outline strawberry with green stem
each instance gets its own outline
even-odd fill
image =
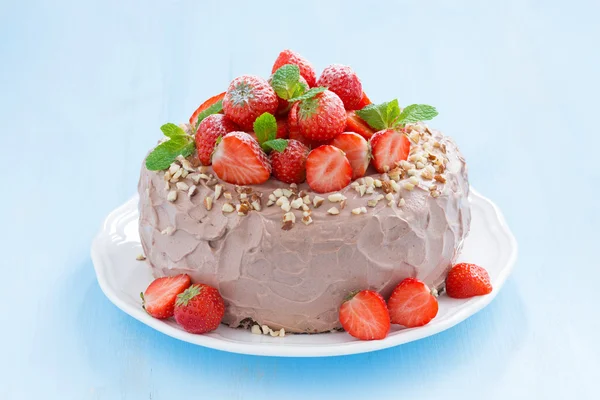
[[[196,334],[200,334],[212,331],[217,329],[224,315],[225,309],[225,305],[223,299],[217,289],[205,284],[194,284],[177,296],[174,312],[174,316],[176,321],[185,331]]]
[[[266,112],[274,114],[278,107],[279,102],[276,93],[266,80],[260,77],[251,75],[244,75],[234,79],[230,84],[223,99],[223,110],[226,116],[245,130],[250,131],[256,118]]]
[[[438,114],[435,108],[429,105],[413,104],[401,110],[396,99],[382,104],[370,104],[355,113],[371,127],[377,131],[370,139],[373,158],[372,161],[374,166],[378,172],[383,173],[394,168],[399,161],[406,160],[410,151],[410,142],[402,130],[407,123],[413,123],[421,121],[430,120]]]

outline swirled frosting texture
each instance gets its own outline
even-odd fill
[[[217,287],[228,305],[223,322],[235,327],[248,318],[275,329],[284,328],[289,332],[317,333],[339,328],[338,309],[346,295],[353,290],[370,288],[387,297],[395,286],[405,277],[416,277],[432,287],[440,286],[459,252],[470,226],[469,187],[465,162],[453,141],[435,131],[431,134],[445,146],[447,159],[444,184],[438,183],[439,197],[433,197],[427,188],[418,186],[413,191],[401,190],[390,207],[384,198],[366,214],[352,215],[350,209],[364,206],[373,195],[361,196],[350,186],[341,191],[347,198],[346,207],[336,216],[329,215],[326,210],[335,205],[326,200],[321,207],[312,210],[313,224],[306,226],[301,223],[302,213],[296,209],[297,224],[290,230],[281,230],[283,211],[277,206],[265,207],[266,197],[282,183],[271,180],[252,189],[264,193],[262,212],[252,211],[246,216],[221,213],[224,197],[216,201],[212,210],[207,211],[203,204],[204,197],[214,194],[212,187],[198,184],[198,192],[190,198],[182,191],[175,202],[168,202],[162,172],[154,172],[142,167],[139,184],[140,238],[148,261],[156,277],[184,273],[189,274],[194,282],[203,282]],[[235,195],[234,185],[224,184],[224,189]],[[405,205],[397,206],[399,196],[405,199]],[[313,196],[306,184],[299,186]]]

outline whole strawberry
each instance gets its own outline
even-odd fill
[[[474,264],[460,263],[452,267],[448,273],[446,280],[446,292],[450,298],[467,298],[484,295],[491,293],[492,289],[488,272],[483,268]]]
[[[314,97],[301,101],[298,110],[298,125],[300,133],[308,139],[316,141],[324,141],[332,139],[339,134],[343,132],[346,125],[346,113],[343,103],[337,95],[329,90],[325,90],[324,92],[316,94]]]
[[[217,289],[205,284],[194,284],[184,292],[177,296],[177,300],[175,304],[174,316],[177,323],[187,332],[198,334],[205,333],[217,329],[224,315],[225,307],[223,299]]]
[[[271,173],[271,166],[268,158],[256,140],[246,132],[233,132],[225,136],[216,147],[212,159],[213,170],[218,177],[226,182],[233,184],[240,185],[258,184],[266,182],[269,178]]]
[[[287,146],[283,152],[272,151],[270,155],[273,173],[273,176],[277,179],[285,183],[301,183],[305,181],[306,177],[306,161],[309,151],[308,147],[296,140],[291,139],[287,141]]]
[[[271,72],[273,73],[282,66],[288,64],[297,65],[300,70],[300,74],[306,81],[310,87],[314,87],[316,82],[316,74],[314,69],[310,62],[309,62],[297,53],[291,50],[286,49],[281,52],[275,61]]]
[[[324,86],[339,96],[343,103],[346,109],[351,110],[357,109],[361,101],[363,93],[361,81],[353,70],[349,66],[334,64],[325,68],[317,82],[317,86]]]
[[[220,136],[225,136],[229,133],[235,131],[239,131],[239,127],[223,114],[214,114],[205,118],[201,123],[195,136],[196,146],[199,159],[203,165],[211,165],[211,156],[214,150],[217,138]]]
[[[249,131],[253,130],[253,124],[257,117],[266,112],[273,114],[276,112],[279,103],[278,98],[273,89],[266,80],[257,76],[245,75],[234,79],[230,84],[223,99],[223,108],[224,114],[243,129]]]

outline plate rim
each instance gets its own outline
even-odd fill
[[[122,210],[130,207],[130,203],[136,202],[139,197],[136,195],[110,212],[105,219],[100,230],[94,238],[91,248],[91,256],[97,280],[102,291],[109,300],[122,311],[141,322],[166,335],[182,341],[201,346],[223,351],[249,355],[285,357],[324,357],[350,355],[375,351],[397,346],[434,335],[450,328],[462,322],[477,313],[491,303],[500,291],[515,265],[518,253],[518,245],[515,237],[509,227],[503,214],[495,203],[474,189],[470,186],[470,195],[478,198],[487,206],[491,208],[500,228],[508,240],[511,251],[505,266],[501,270],[494,283],[494,289],[490,294],[473,298],[464,303],[458,311],[450,317],[436,323],[422,327],[404,329],[401,335],[389,336],[382,340],[364,341],[355,341],[332,344],[325,344],[314,347],[310,344],[296,344],[291,345],[253,342],[249,343],[242,343],[222,338],[218,338],[207,335],[195,335],[176,328],[162,321],[153,318],[141,310],[135,310],[112,289],[103,270],[106,269],[101,250],[106,229],[116,217],[122,214]],[[285,342],[285,337],[277,339]]]

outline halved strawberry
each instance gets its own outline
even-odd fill
[[[350,335],[362,340],[375,340],[384,339],[387,335],[390,329],[390,318],[385,301],[379,293],[369,290],[364,290],[352,295],[341,305],[339,312],[339,319],[342,326]]]
[[[375,133],[370,140],[373,158],[372,162],[374,166],[379,173],[383,173],[395,167],[397,162],[407,159],[410,151],[410,141],[402,132],[392,129],[387,129]]]
[[[361,99],[359,102],[356,108],[358,110],[359,110],[372,103],[371,101],[364,91],[363,90]]]
[[[212,159],[213,169],[218,177],[228,183],[240,185],[258,184],[266,182],[269,178],[271,173],[271,166],[268,158],[261,148],[258,142],[247,133],[243,132],[233,132],[222,138],[221,142],[216,147]]]
[[[343,132],[332,140],[330,144],[342,150],[345,154],[351,165],[353,173],[352,176],[352,180],[354,180],[364,176],[369,165],[370,157],[370,151],[368,142],[361,136],[353,132]]]
[[[394,290],[388,300],[388,308],[392,324],[399,324],[408,327],[416,327],[425,325],[431,321],[438,313],[438,302],[435,296],[431,294],[430,289],[422,282],[414,278],[405,278]]]
[[[452,267],[449,272],[446,279],[446,292],[450,298],[467,298],[489,294],[492,290],[489,275],[485,269],[474,264],[461,263]]]
[[[343,151],[336,147],[329,145],[324,145],[310,151],[306,161],[306,179],[308,184],[312,190],[318,193],[323,193],[341,190],[349,184],[352,178],[352,168]]]
[[[225,92],[223,92],[210,98],[200,105],[194,112],[190,118],[190,120],[189,121],[193,128],[196,124],[198,116],[201,112],[207,109],[214,104],[219,101],[223,99],[225,95]]]
[[[347,111],[346,125],[345,130],[347,131],[354,132],[359,134],[363,137],[368,140],[372,137],[375,132],[366,122],[356,115],[354,111]]]
[[[191,280],[189,276],[185,274],[175,276],[158,278],[153,281],[141,295],[143,302],[143,307],[153,318],[164,319],[174,316],[174,309],[176,300],[178,295],[186,290],[191,284]]]
[[[203,165],[211,165],[211,156],[213,152],[217,138],[224,136],[233,131],[239,131],[239,127],[224,115],[220,114],[214,114],[208,116],[201,122],[195,135],[195,139],[198,158]]]

